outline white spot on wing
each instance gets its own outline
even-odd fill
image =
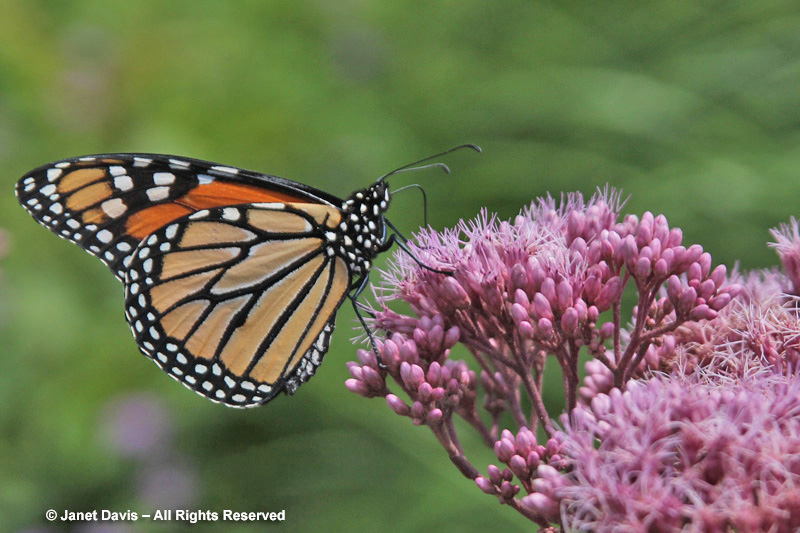
[[[235,221],[240,219],[240,213],[238,209],[232,208],[224,208],[222,214],[223,218],[231,221]]]
[[[125,174],[126,173],[126,169],[124,167],[120,166],[110,166],[109,169],[109,173],[113,176],[120,176]]]
[[[189,162],[184,161],[176,159],[169,159],[169,163],[171,167],[176,168],[188,168],[190,164]]]
[[[47,179],[52,182],[60,177],[63,171],[59,168],[52,168],[47,170]]]
[[[177,232],[178,226],[178,224],[173,224],[168,227],[167,227],[165,235],[167,239],[171,239],[170,240],[174,238]]]
[[[157,201],[162,200],[168,198],[169,194],[169,187],[163,186],[154,187],[147,190],[147,194],[148,198],[152,201]]]
[[[165,172],[159,172],[153,174],[153,180],[156,185],[167,185],[172,184],[175,180],[175,175],[171,173]]]
[[[113,234],[109,231],[106,229],[102,229],[104,230],[99,231],[96,236],[98,240],[99,240],[104,243],[110,243],[113,238]]]
[[[125,204],[121,199],[117,198],[113,198],[102,203],[101,208],[109,217],[115,218],[120,216],[125,213],[127,208]]]
[[[56,187],[54,184],[50,184],[45,186],[40,189],[40,193],[43,195],[48,196],[52,194],[56,191]]]
[[[115,177],[114,182],[116,188],[122,191],[127,191],[133,188],[133,182],[129,175],[123,175]]]
[[[230,167],[222,166],[212,166],[210,170],[222,173],[231,174],[235,175],[238,174],[238,169]]]

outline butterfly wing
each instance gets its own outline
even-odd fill
[[[37,168],[24,176],[17,184],[16,191],[19,202],[39,222],[58,235],[75,243],[104,262],[119,279],[123,281],[133,251],[145,237],[175,220],[201,210],[221,206],[261,202],[292,202],[338,206],[342,203],[335,197],[305,185],[281,178],[193,159],[155,154],[113,154],[67,159]]]
[[[282,390],[291,393],[313,374],[327,350],[337,310],[350,287],[350,267],[328,244],[334,228],[340,223],[341,212],[334,207],[318,204],[261,203],[242,206],[213,208],[185,216],[152,233],[135,249],[125,278],[126,316],[141,350],[169,374],[208,399],[239,407],[264,404]]]

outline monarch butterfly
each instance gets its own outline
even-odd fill
[[[169,375],[208,399],[234,407],[263,405],[282,391],[291,395],[314,374],[328,348],[337,311],[348,295],[354,301],[365,287],[373,258],[396,242],[404,246],[393,225],[384,217],[391,199],[386,177],[465,146],[481,151],[476,145],[463,145],[392,171],[344,200],[326,192],[287,179],[189,158],[151,154],[112,154],[70,158],[39,167],[22,177],[15,188],[19,202],[38,222],[102,260],[125,286],[125,316],[140,350]],[[388,236],[387,226],[396,232]]]

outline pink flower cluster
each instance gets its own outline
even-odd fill
[[[642,527],[655,532],[684,530],[714,532],[741,531],[798,531],[800,521],[800,380],[763,372],[733,385],[711,384],[694,376],[653,378],[646,382],[630,382],[624,394],[617,389],[593,399],[589,408],[575,410],[571,419],[565,417],[565,435],[561,443],[572,467],[554,495],[564,506],[564,524],[568,529],[598,531]]]
[[[666,524],[726,524],[744,529],[749,522],[723,513],[726,497],[746,498],[746,479],[763,481],[770,457],[758,456],[758,446],[771,445],[791,453],[799,409],[775,410],[797,392],[789,377],[800,362],[800,322],[796,308],[779,288],[800,287],[800,240],[796,221],[774,234],[789,278],[771,272],[744,276],[714,264],[698,244],[684,245],[681,231],[652,213],[621,218],[619,194],[607,188],[586,201],[578,192],[563,197],[559,205],[550,197],[538,200],[509,222],[484,214],[443,233],[424,229],[408,247],[414,256],[398,251],[380,286],[373,288],[378,304],[372,313],[373,325],[387,334],[374,351],[359,350],[358,361],[349,363],[348,389],[364,397],[383,397],[392,411],[432,430],[455,466],[481,489],[543,527],[564,526],[601,530],[615,518],[635,528]],[[481,473],[469,460],[456,432],[454,417],[461,417],[492,447],[499,462]],[[785,462],[777,471],[779,481],[764,486],[764,497],[778,517],[795,498],[789,487],[800,484],[795,462]],[[542,398],[545,365],[554,360],[561,370],[566,406],[559,432]],[[626,503],[612,512],[590,498],[600,498],[600,487]],[[750,453],[750,463],[737,479],[719,469],[737,466]],[[471,354],[471,361],[451,360],[451,350],[459,343]],[[755,395],[782,385],[788,392],[756,402]],[[397,299],[409,304],[413,313],[401,314],[389,307]],[[670,472],[669,461],[679,461],[692,482],[681,472]],[[635,298],[632,308],[622,306],[626,288]],[[664,504],[644,513],[651,500],[661,497]],[[733,430],[705,431],[728,423],[731,417]],[[747,432],[757,422],[763,440]],[[590,356],[582,377],[579,357]],[[785,524],[759,516],[760,524]]]
[[[567,479],[562,475],[569,463],[560,453],[563,434],[557,432],[554,437],[547,440],[545,445],[538,444],[535,435],[527,427],[522,427],[516,435],[506,429],[502,431],[501,438],[493,444],[497,459],[509,467],[501,471],[496,465],[488,465],[488,477],[478,476],[475,481],[479,488],[487,494],[497,495],[502,503],[508,503],[520,492],[520,486],[513,484],[515,477],[525,489],[527,495],[520,499],[520,505],[527,511],[535,515],[542,516],[549,520],[557,520],[559,509],[558,490],[567,483]]]

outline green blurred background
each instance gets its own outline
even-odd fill
[[[354,357],[352,311],[345,306],[325,367],[293,398],[280,397],[264,408],[239,412],[209,403],[166,377],[136,350],[122,312],[122,287],[99,262],[35,224],[15,202],[12,186],[27,170],[53,160],[82,154],[135,151],[180,154],[289,177],[344,196],[397,166],[467,141],[482,145],[484,154],[460,153],[450,157],[451,177],[426,171],[392,180],[395,186],[417,181],[429,191],[431,225],[441,229],[485,207],[507,219],[538,195],[578,190],[588,194],[608,183],[632,195],[625,212],[655,211],[684,229],[685,241],[701,243],[718,262],[750,268],[774,265],[767,229],[800,212],[800,10],[795,2],[567,2],[458,0],[431,3],[304,0],[291,2],[0,0],[0,222],[8,248],[0,267],[0,531],[102,530],[98,525],[68,526],[43,520],[45,509],[147,511],[163,508],[257,511],[287,510],[283,524],[223,524],[228,531],[285,530],[485,531],[527,529],[527,522],[461,477],[428,431],[391,414],[381,400],[367,401],[345,391],[346,362]],[[409,234],[423,221],[420,197],[410,193],[397,197],[390,218]],[[465,428],[465,447],[481,469],[492,457]],[[180,524],[118,523],[112,531],[169,531]],[[222,529],[206,522],[194,530]]]

